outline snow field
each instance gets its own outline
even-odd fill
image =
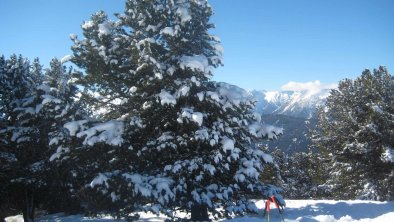
[[[394,202],[363,201],[359,200],[342,201],[326,200],[286,200],[286,206],[284,216],[286,222],[394,222]],[[114,222],[117,221],[107,215],[101,218],[92,218],[84,217],[81,215],[74,215],[66,216],[62,214],[56,214],[43,217],[35,221],[44,222],[73,222],[78,221],[101,222]],[[257,207],[262,211],[257,215],[252,215],[234,218],[235,219],[224,219],[218,221],[222,222],[266,222],[268,217],[263,218],[262,216],[264,207],[264,201],[262,200],[256,202]],[[151,213],[141,213],[141,217],[139,221],[148,222],[164,222],[166,217],[162,215],[158,215]],[[280,222],[281,218],[277,209],[271,204],[270,222]],[[6,222],[23,222],[22,216],[18,215],[16,216],[6,218]],[[179,211],[178,216],[183,217],[190,217],[190,215]]]

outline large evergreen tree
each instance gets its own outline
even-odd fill
[[[213,69],[222,64],[222,49],[217,38],[207,32],[213,25],[208,21],[213,11],[205,0],[184,1],[150,0],[143,1],[129,0],[126,4],[125,13],[117,15],[118,21],[111,21],[104,12],[98,12],[82,25],[85,38],[81,40],[72,34],[74,56],[72,61],[86,72],[79,82],[84,88],[81,99],[93,109],[96,119],[74,121],[65,124],[71,135],[82,138],[84,147],[72,150],[69,156],[73,161],[85,163],[85,169],[92,173],[90,185],[86,192],[96,193],[90,203],[91,209],[126,215],[139,210],[161,211],[172,217],[175,209],[192,209],[192,219],[207,219],[207,208],[213,213],[220,206],[226,215],[240,214],[257,209],[250,199],[251,193],[274,192],[259,182],[258,178],[266,162],[272,160],[270,156],[254,146],[256,140],[263,138],[274,138],[281,132],[274,127],[263,127],[259,116],[252,113],[254,103],[241,95],[229,85],[210,81]]]
[[[339,83],[338,89],[332,90],[330,95],[327,99],[326,106],[320,109],[318,113],[319,119],[318,127],[313,136],[314,145],[321,150],[329,164],[325,163],[324,166],[332,166],[326,170],[330,171],[328,180],[325,185],[330,188],[333,195],[339,198],[360,198],[382,200],[393,200],[394,196],[394,129],[394,83],[393,78],[383,66],[371,72],[366,69],[359,78],[353,80],[345,79]]]

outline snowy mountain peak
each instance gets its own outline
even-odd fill
[[[286,94],[284,94],[279,91],[265,91],[265,95],[264,99],[268,102],[273,103],[281,103],[288,100],[289,98],[290,97]]]
[[[263,90],[259,91],[255,90],[251,92],[257,100],[256,109],[259,113],[266,114],[280,114],[298,117],[303,117],[310,118],[313,114],[317,106],[322,105],[329,94],[331,89],[335,88],[336,84],[324,84],[318,81],[304,83],[290,82],[281,87],[281,91],[269,91]]]
[[[313,82],[301,83],[291,82],[281,87],[281,90],[272,91],[260,90],[247,91],[237,86],[226,83],[218,83],[221,89],[224,90],[222,93],[236,100],[244,101],[253,99],[256,100],[256,112],[263,114],[278,114],[296,117],[307,118],[311,118],[313,115],[318,105],[323,105],[331,90],[337,86],[333,84],[323,84],[318,81]]]

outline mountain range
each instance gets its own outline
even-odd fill
[[[318,81],[313,82],[303,83],[291,82],[281,88],[284,90],[277,91],[257,90],[247,91],[237,86],[225,83],[219,83],[222,90],[224,90],[226,95],[232,97],[233,100],[240,101],[254,99],[256,102],[255,111],[260,114],[264,123],[277,126],[283,128],[283,134],[279,139],[271,141],[264,142],[263,146],[267,145],[268,149],[278,148],[287,153],[301,152],[307,150],[311,143],[310,138],[310,132],[316,125],[317,121],[314,117],[317,107],[323,105],[330,93],[331,88],[336,87],[333,85],[326,85],[322,84]]]
[[[256,111],[261,114],[265,115],[269,114],[273,114],[290,116],[302,118],[312,118],[317,106],[323,105],[330,91],[329,89],[319,89],[317,90],[289,91],[264,91],[266,90],[259,91],[255,90],[250,92],[257,101],[256,106]]]
[[[249,92],[256,101],[256,111],[262,115],[262,119],[265,123],[281,127],[284,129],[284,133],[278,140],[270,141],[265,143],[269,149],[278,148],[287,153],[301,152],[307,150],[311,142],[309,138],[310,130],[314,128],[317,122],[314,116],[317,107],[324,104],[326,99],[330,93],[330,89],[326,88],[313,88],[311,89],[289,90],[276,91],[256,90]]]

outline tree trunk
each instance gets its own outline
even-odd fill
[[[206,205],[202,204],[195,204],[197,205],[193,205],[191,209],[191,221],[210,221],[208,214],[208,209]]]
[[[25,204],[23,212],[23,217],[25,222],[34,222],[34,207],[35,209],[34,202],[34,193],[31,189],[27,188],[26,187],[25,194]]]

